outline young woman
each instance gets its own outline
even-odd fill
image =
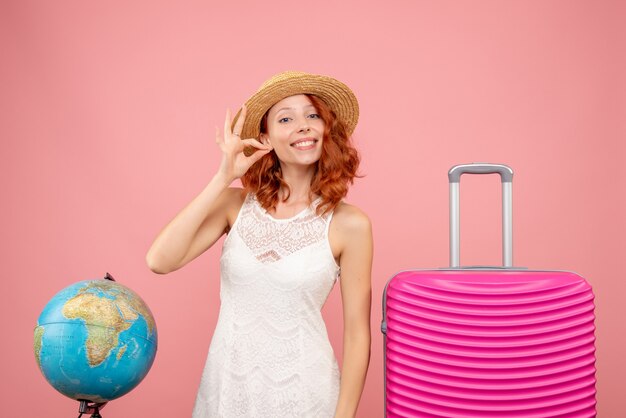
[[[344,84],[330,77],[297,72],[283,72],[271,78],[247,101],[233,121],[228,111],[223,133],[217,132],[217,143],[223,153],[220,167],[209,183],[158,235],[147,254],[147,264],[155,273],[166,273],[179,269],[208,249],[224,234],[228,234],[223,245],[221,260],[220,312],[193,412],[193,418],[242,417],[285,417],[340,418],[355,417],[369,364],[370,344],[372,237],[370,221],[361,210],[342,201],[356,174],[360,158],[349,140],[358,120],[358,104],[352,91]],[[342,298],[344,331],[342,372],[338,367],[320,311],[335,283],[339,279]],[[245,188],[228,187],[238,177]]]

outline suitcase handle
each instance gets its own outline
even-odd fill
[[[448,173],[450,193],[450,268],[460,268],[460,226],[459,193],[460,179],[461,175],[466,173],[473,174],[499,174],[501,178],[502,188],[502,240],[503,246],[502,253],[503,267],[513,267],[512,250],[512,186],[513,170],[508,166],[501,164],[479,163],[472,163],[453,166]]]

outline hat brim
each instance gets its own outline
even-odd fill
[[[293,72],[285,72],[271,78],[250,98],[246,102],[247,112],[240,138],[259,138],[260,132],[260,124],[263,116],[274,104],[287,97],[299,94],[312,94],[323,100],[335,113],[338,119],[344,123],[350,136],[357,125],[359,114],[359,107],[356,97],[349,87],[337,80],[327,76]],[[241,109],[235,116],[232,123],[233,128],[240,115]]]

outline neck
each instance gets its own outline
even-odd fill
[[[309,200],[311,182],[313,178],[315,168],[313,165],[309,166],[296,166],[285,164],[281,164],[281,168],[283,180],[289,185],[290,191],[289,197],[286,201],[286,203],[296,202],[305,200]]]

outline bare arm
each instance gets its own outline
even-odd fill
[[[334,235],[341,248],[340,261],[341,275],[340,280],[344,321],[343,352],[340,392],[335,414],[335,418],[355,418],[364,385],[370,358],[371,337],[370,326],[371,304],[371,271],[373,248],[371,224],[367,216],[357,208],[342,205],[336,212],[334,221],[338,221],[333,229]]]
[[[241,177],[253,164],[270,151],[271,147],[262,144],[254,139],[241,140],[237,134],[241,131],[245,117],[245,106],[233,130],[235,134],[231,133],[231,121],[230,112],[227,112],[223,136],[217,132],[216,140],[222,152],[222,160],[219,170],[201,193],[197,196],[167,224],[155,239],[146,256],[146,262],[153,272],[164,274],[179,269],[212,246],[229,227],[228,214],[241,205],[241,190],[227,187],[237,178]],[[243,150],[245,145],[255,147],[258,151],[250,156],[245,156]]]
[[[166,225],[155,239],[146,256],[146,261],[150,269],[156,273],[165,274],[180,268],[212,246],[226,230],[228,226],[228,207],[235,203],[237,189],[228,188],[230,181],[216,174],[199,195],[198,195]]]

